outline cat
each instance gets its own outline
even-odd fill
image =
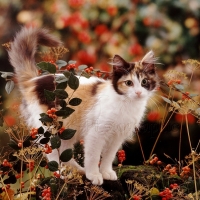
[[[102,185],[103,179],[112,180],[117,180],[116,172],[112,168],[112,163],[119,148],[126,139],[133,135],[135,128],[139,127],[145,112],[147,103],[158,85],[157,75],[155,67],[156,61],[153,51],[149,51],[139,62],[128,62],[118,55],[114,56],[111,63],[113,66],[112,78],[108,80],[104,80],[96,77],[91,77],[88,79],[84,77],[80,77],[80,85],[73,95],[73,97],[77,97],[82,99],[82,103],[76,107],[74,113],[64,120],[63,126],[77,130],[74,136],[69,140],[63,140],[60,149],[60,153],[67,148],[73,148],[73,144],[82,139],[84,140],[84,168],[80,167],[73,158],[67,163],[76,167],[81,171],[85,172],[87,178],[95,185]],[[38,76],[38,70],[35,64],[35,53],[39,44],[51,47],[57,47],[62,45],[61,41],[50,34],[46,29],[29,27],[30,28],[23,27],[16,35],[8,52],[10,61],[14,69],[23,101],[21,107],[21,113],[25,116],[28,127],[39,127],[43,124],[39,121],[40,113],[46,112],[49,107],[44,95],[44,89],[50,90],[54,91],[53,75],[46,75]],[[59,157],[57,151],[48,154],[48,159],[58,161]],[[72,92],[68,86],[66,91],[70,94]]]

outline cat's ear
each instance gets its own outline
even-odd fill
[[[117,55],[115,55],[112,60],[112,63],[109,63],[113,65],[113,71],[124,73],[128,71],[127,70],[130,66],[130,64],[124,60],[121,56]]]
[[[151,73],[155,73],[155,64],[157,60],[157,57],[156,59],[154,53],[152,50],[150,51],[145,55],[141,61],[142,65],[144,66],[144,70],[147,72]]]

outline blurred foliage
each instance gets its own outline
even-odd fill
[[[72,59],[76,60],[80,63],[90,65],[105,70],[111,70],[107,62],[115,54],[119,54],[126,59],[131,60],[138,60],[144,53],[150,49],[154,50],[156,55],[160,57],[160,62],[165,63],[164,67],[180,64],[181,60],[189,58],[198,58],[199,54],[199,38],[200,0],[179,0],[173,1],[161,0],[126,0],[122,1],[118,0],[47,0],[40,1],[38,0],[17,0],[13,1],[1,0],[0,5],[1,12],[0,23],[1,32],[0,35],[0,42],[5,43],[12,39],[15,32],[19,29],[21,25],[43,27],[49,28],[58,35],[70,51],[67,59]],[[1,57],[5,55],[1,48],[0,53]]]

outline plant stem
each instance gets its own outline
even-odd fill
[[[146,162],[146,160],[144,154],[144,153],[141,142],[138,132],[138,128],[135,129],[139,143],[142,154],[144,163]]]
[[[156,145],[157,145],[158,139],[159,139],[162,132],[165,128],[169,122],[175,111],[173,111],[170,116],[169,118],[163,127],[161,127],[161,129],[157,137],[153,147],[150,154],[149,159],[152,155],[154,150]]]
[[[11,200],[7,192],[7,190],[4,184],[4,182],[1,175],[0,174],[1,180],[1,182],[5,189],[6,196],[8,197],[8,200]]]
[[[66,181],[63,185],[56,198],[56,200],[58,200],[59,197],[62,191],[67,183]]]
[[[198,200],[198,193],[196,179],[196,173],[194,159],[195,161],[194,157],[195,151],[192,151],[191,155],[192,153],[192,158],[193,172],[194,178],[195,192],[196,200]]]
[[[181,154],[180,156],[181,152],[181,146],[182,132],[183,121],[183,117],[182,115],[181,123],[180,132],[179,145],[179,174],[181,169],[180,170],[181,167],[181,163],[180,165],[181,161],[181,157],[180,159]]]

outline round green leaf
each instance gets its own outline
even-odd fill
[[[49,138],[45,137],[47,138],[42,138],[40,141],[41,144],[47,144],[49,142],[50,138]]]
[[[79,98],[74,98],[70,100],[69,103],[71,106],[77,106],[83,101]]]
[[[58,170],[58,166],[59,166],[57,162],[55,161],[51,161],[47,163],[48,169],[53,172],[57,171]]]
[[[58,149],[60,147],[61,143],[61,140],[57,135],[53,137],[50,139],[50,141],[52,149]]]
[[[72,138],[76,132],[76,130],[70,129],[66,129],[60,134],[60,138],[64,140],[68,140]]]
[[[40,163],[41,168],[42,167],[45,167],[47,165],[47,161],[46,160],[42,160]]]
[[[76,90],[79,86],[79,80],[76,76],[71,73],[70,78],[69,76],[68,84],[71,89]]]
[[[9,146],[15,150],[19,150],[21,148],[17,146],[19,145],[13,140],[10,140],[8,144]]]
[[[73,156],[73,152],[72,149],[67,149],[63,151],[60,156],[60,160],[63,162],[69,162],[67,161],[71,160],[72,156]]]
[[[60,99],[66,99],[68,96],[68,94],[65,90],[61,89],[56,89],[54,92],[54,93],[56,96],[57,97]]]
[[[78,69],[81,71],[87,68],[89,66],[85,65],[81,65],[77,67],[79,68]]]
[[[62,83],[58,83],[56,87],[56,89],[65,89],[67,86],[67,82],[60,82]]]
[[[50,73],[55,74],[56,72],[56,66],[54,64],[47,62],[41,62],[36,65],[41,69],[49,72]]]
[[[44,137],[49,138],[51,135],[52,134],[48,131],[47,130],[44,134]]]
[[[44,128],[41,126],[42,127],[38,128],[38,134],[43,134],[44,132]]]
[[[45,97],[47,100],[48,101],[54,101],[55,100],[55,96],[54,92],[47,90],[44,89],[44,93]]]
[[[8,80],[5,86],[5,89],[8,94],[10,94],[14,87],[14,81],[10,80],[9,82]]]
[[[56,66],[57,65],[59,69],[67,65],[67,62],[62,60],[57,60],[56,62]]]

